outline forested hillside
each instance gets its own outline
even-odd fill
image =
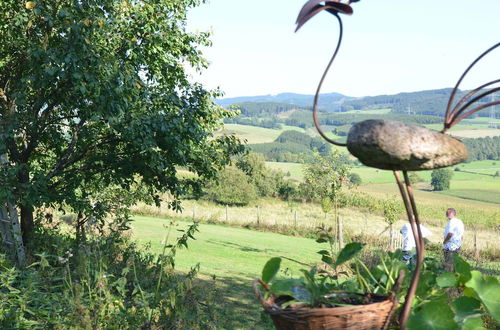
[[[322,139],[318,137],[313,138],[308,135],[307,134],[295,131],[284,131],[274,142],[248,145],[253,152],[259,153],[264,155],[267,161],[292,162],[300,163],[308,160],[312,155],[314,150],[317,150],[319,153],[324,154],[329,153],[331,149],[330,145]]]
[[[500,136],[496,136],[494,137],[490,137],[470,139],[464,139],[464,143],[466,144],[468,151],[469,156],[468,159],[469,161],[480,160],[500,160]]]
[[[451,88],[401,93],[393,95],[385,95],[358,97],[351,97],[336,93],[322,94],[319,99],[319,109],[330,112],[337,111],[344,112],[352,110],[390,109],[394,113],[414,114],[438,116],[443,116],[451,92]],[[310,108],[313,102],[313,95],[307,95],[288,93],[284,93],[273,96],[270,95],[232,98],[217,100],[217,103],[222,106],[227,106],[235,104],[245,104],[257,102],[287,103],[296,106]],[[460,91],[459,89],[455,98],[458,99],[465,95],[467,91]],[[478,113],[479,116],[486,117],[490,114],[486,111]]]

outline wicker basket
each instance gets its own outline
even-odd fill
[[[393,312],[397,306],[396,295],[403,277],[400,276],[392,292],[388,295],[379,295],[373,294],[361,295],[371,301],[376,302],[363,305],[355,305],[347,307],[319,308],[288,308],[282,309],[280,306],[280,299],[283,303],[282,297],[277,297],[270,295],[268,299],[264,299],[258,285],[260,284],[267,290],[269,289],[268,284],[257,278],[253,284],[256,295],[267,313],[270,314],[276,329],[283,330],[287,329],[294,330],[299,330],[354,329],[358,330],[365,329],[387,329]]]

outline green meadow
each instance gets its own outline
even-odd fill
[[[266,328],[269,324],[260,320],[261,307],[254,295],[252,288],[252,280],[259,276],[263,266],[269,258],[283,256],[305,263],[309,263],[319,260],[315,252],[323,248],[320,244],[311,239],[287,236],[266,232],[253,231],[248,229],[208,224],[199,224],[199,233],[194,234],[196,239],[188,243],[189,248],[178,250],[176,260],[176,269],[182,272],[186,272],[199,263],[200,267],[200,286],[215,283],[217,292],[215,296],[217,304],[216,309],[223,315],[223,319],[218,320],[218,324],[228,329],[255,329]],[[171,243],[182,233],[177,230],[188,228],[190,222],[176,222],[170,229],[169,235],[170,220],[158,218],[135,216],[132,225],[133,237],[143,245],[150,245],[152,252],[161,253],[164,243]],[[284,258],[281,267],[292,274],[298,275],[299,270],[305,267]]]

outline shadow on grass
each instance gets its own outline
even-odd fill
[[[252,279],[241,277],[221,277],[211,278],[208,275],[200,274],[195,284],[200,288],[199,293],[211,295],[211,305],[204,305],[203,308],[212,308],[215,312],[217,318],[214,323],[217,324],[218,329],[274,329],[272,322],[269,316],[264,313],[261,305],[255,296],[252,286]],[[203,297],[200,300],[203,305]]]
[[[245,252],[266,253],[271,253],[269,252],[276,253],[281,253],[282,251],[274,249],[261,249],[249,247],[238,244],[232,242],[215,240],[210,240],[206,242],[213,244],[234,248]]]

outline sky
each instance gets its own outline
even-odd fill
[[[336,92],[357,97],[453,87],[464,70],[483,51],[500,41],[500,0],[363,0],[352,4],[354,15],[342,15],[344,37],[339,54],[323,86],[322,93]],[[337,19],[325,11],[314,17],[295,34],[295,19],[305,0],[211,0],[191,10],[188,15],[188,31],[212,31],[212,47],[202,49],[206,59],[210,62],[210,67],[200,75],[194,75],[193,79],[203,83],[208,88],[220,87],[226,97],[276,94],[286,92],[306,94],[314,94],[317,84],[337,42],[338,30]],[[500,47],[475,66],[461,85],[461,89],[470,89],[492,80],[500,78]]]

